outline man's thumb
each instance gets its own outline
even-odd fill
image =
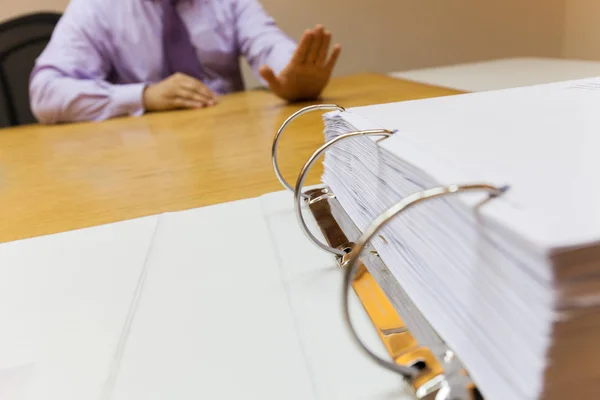
[[[271,88],[271,89],[275,91],[279,89],[279,82],[273,71],[270,67],[264,65],[260,68],[259,72],[261,76],[267,83]]]

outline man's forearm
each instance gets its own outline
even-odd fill
[[[32,78],[30,89],[30,95],[32,111],[40,123],[51,124],[65,122],[98,121],[124,115],[141,115],[144,111],[142,100],[142,95],[145,84],[116,85],[103,81],[77,79],[66,76],[55,70],[45,69],[36,72]]]
[[[237,25],[238,41],[240,45],[240,51],[245,56],[256,75],[259,76],[259,70],[261,66],[266,65],[273,69],[278,74],[288,63],[296,47],[296,42],[286,35],[277,25],[274,20],[264,9],[258,0],[234,0]]]

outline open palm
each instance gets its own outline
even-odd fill
[[[276,76],[270,67],[262,66],[260,72],[274,94],[289,101],[313,100],[319,96],[329,81],[334,68],[341,51],[341,45],[335,45],[330,56],[329,51],[331,40],[331,33],[327,31],[321,26],[317,26],[314,30],[306,30],[289,64]]]

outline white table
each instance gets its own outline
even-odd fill
[[[600,62],[549,58],[538,58],[523,57],[519,58],[510,58],[432,68],[395,72],[389,74],[393,77],[404,79],[471,92],[494,90],[516,87],[600,76]]]

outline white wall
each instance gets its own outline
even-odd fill
[[[295,37],[299,37],[305,28],[322,22],[334,33],[334,39],[343,45],[343,52],[336,73],[343,74],[365,71],[386,72],[521,55],[557,57],[561,56],[564,25],[564,0],[512,0],[492,1],[470,0],[290,0],[262,0],[263,4],[285,30]]]
[[[600,1],[596,0],[566,0],[566,17],[564,47],[564,57],[571,58],[593,60],[600,60]]]
[[[265,6],[285,29],[297,37],[306,27],[319,22],[326,24],[346,48],[340,67],[342,73],[363,70],[381,72],[508,56],[525,55],[560,56],[564,23],[564,0],[507,0],[497,1],[463,0],[306,0],[299,1],[282,0],[261,0]]]
[[[276,19],[281,27],[296,39],[304,29],[321,22],[328,27],[344,48],[336,73],[345,74],[365,71],[385,72],[512,56],[561,56],[565,24],[565,1],[588,3],[584,0],[507,0],[497,1],[461,0],[262,0],[263,5]],[[38,10],[62,10],[69,0],[2,0],[3,4],[0,10],[0,20],[22,13]]]
[[[14,16],[26,13],[40,11],[62,11],[70,0],[1,0],[2,4],[0,7],[0,20],[4,20]]]

